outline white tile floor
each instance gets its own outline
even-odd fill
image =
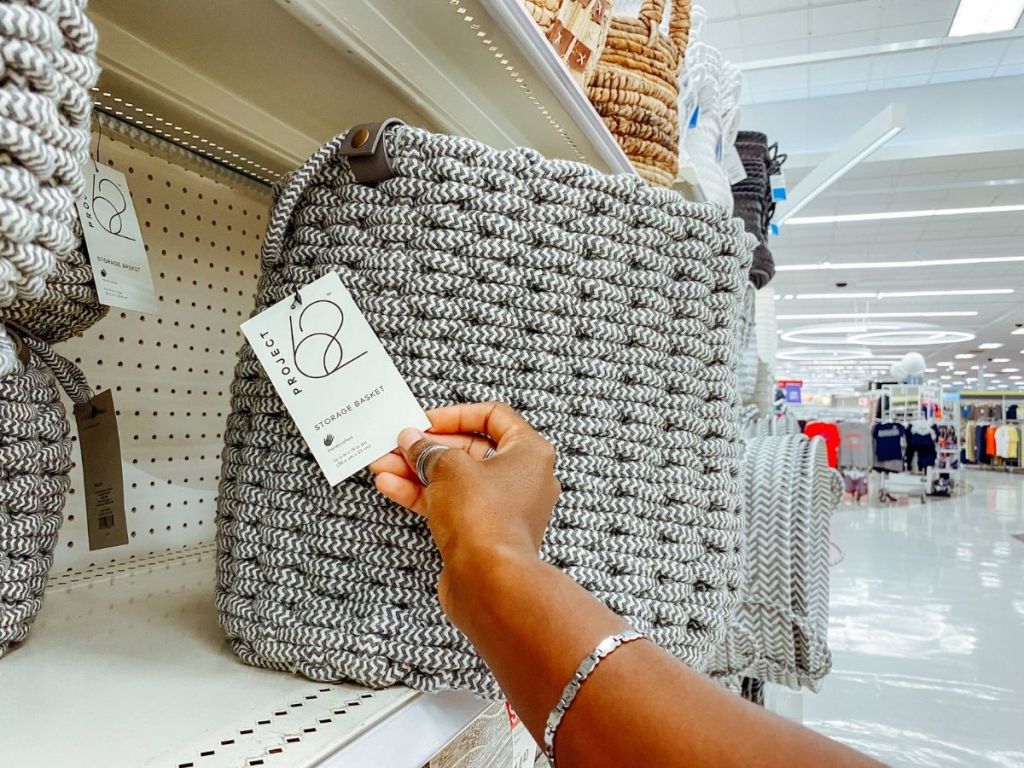
[[[820,693],[803,695],[803,722],[895,766],[1024,766],[1024,544],[1011,535],[1024,532],[1024,476],[975,470],[965,473],[974,490],[960,498],[903,506],[841,507],[833,520],[834,539],[846,555],[832,572],[830,642],[834,657],[833,670]]]

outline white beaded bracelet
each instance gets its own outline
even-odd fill
[[[558,702],[548,717],[544,733],[544,748],[546,757],[553,768],[555,764],[554,751],[554,742],[557,731],[565,714],[573,702],[583,683],[593,672],[602,660],[622,645],[645,637],[642,632],[630,629],[609,636],[599,642],[593,651],[581,661],[575,672],[565,687]]]

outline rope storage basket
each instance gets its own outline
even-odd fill
[[[747,675],[793,688],[806,687],[816,691],[831,668],[831,655],[827,645],[830,559],[830,519],[843,494],[841,476],[828,466],[825,442],[798,434],[782,434],[781,430],[774,435],[749,438],[743,462],[747,532],[747,570],[739,607],[711,666],[713,676]]]
[[[664,17],[666,0],[643,0],[637,16],[613,15],[601,55],[587,89],[588,97],[640,175],[651,184],[669,187],[675,182],[678,169],[679,141],[679,80],[689,33],[690,0],[672,0],[667,35],[659,28]]]
[[[98,77],[96,31],[84,13],[85,0],[30,0],[20,3],[0,3],[0,309],[20,300],[33,300],[42,297],[49,277],[61,259],[76,248],[74,199],[82,194],[81,165],[87,157],[92,101],[89,90]]]
[[[562,493],[541,553],[681,660],[700,668],[718,643],[738,585],[742,531],[734,331],[753,242],[716,206],[689,203],[676,193],[650,188],[635,176],[607,176],[579,163],[546,160],[530,149],[498,151],[468,139],[434,134],[388,121],[378,143],[391,168],[374,187],[356,182],[356,160],[346,158],[355,129],[326,143],[278,189],[264,243],[256,309],[264,309],[332,270],[338,273],[424,409],[465,401],[504,400],[556,444]],[[346,679],[374,687],[402,684],[424,690],[461,687],[490,698],[500,696],[496,683],[464,637],[448,623],[435,596],[440,560],[423,519],[378,495],[367,471],[330,488],[250,348],[242,346],[236,367],[219,494],[217,603],[222,624],[241,660],[326,681]]]
[[[747,230],[758,238],[750,273],[750,281],[759,289],[768,284],[775,274],[774,260],[767,244],[769,229],[775,210],[770,181],[772,175],[779,173],[787,156],[779,154],[777,144],[769,147],[767,138],[763,133],[748,131],[739,131],[735,145],[748,177],[732,187],[735,206],[735,214],[743,219]]]
[[[25,365],[19,363],[17,371],[0,378],[0,657],[15,643],[26,639],[30,625],[40,608],[70,482],[71,446],[69,427],[54,375],[34,352]],[[9,335],[0,338],[0,345],[11,344]]]

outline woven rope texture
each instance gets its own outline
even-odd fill
[[[747,230],[758,238],[758,245],[755,250],[750,275],[751,282],[759,289],[768,284],[774,275],[775,269],[773,257],[767,246],[770,225],[776,208],[771,193],[770,177],[780,171],[786,156],[779,153],[776,145],[768,146],[767,137],[761,133],[741,130],[737,135],[736,146],[748,177],[732,186],[735,206],[735,214],[743,219]]]
[[[842,496],[842,478],[828,466],[825,442],[798,434],[749,438],[743,460],[747,530],[746,570],[740,605],[711,666],[713,676],[747,675],[793,688],[806,687],[817,690],[823,677],[831,670],[831,655],[827,647],[830,553],[829,521]]]
[[[739,582],[741,529],[734,330],[753,240],[717,207],[690,203],[675,193],[648,187],[634,176],[605,176],[582,164],[545,160],[531,150],[496,151],[479,143],[402,126],[385,134],[396,176],[370,188],[354,183],[338,137],[321,148],[278,192],[264,246],[256,309],[265,308],[333,269],[340,275],[423,407],[488,399],[508,401],[556,445],[563,493],[544,543],[542,554],[684,662],[700,667],[719,639]],[[248,346],[242,347],[236,369],[218,502],[218,604],[222,624],[243,661],[325,680],[348,679],[376,687],[402,683],[419,689],[464,688],[492,698],[500,694],[495,682],[464,637],[447,622],[435,596],[440,560],[422,519],[385,501],[364,471],[331,490]]]
[[[11,644],[26,639],[30,625],[40,608],[70,482],[71,444],[68,425],[55,376],[33,352],[28,366],[0,379],[0,657],[6,652]],[[11,343],[5,335],[0,343]]]
[[[0,309],[18,301],[40,299],[58,262],[76,249],[74,198],[82,194],[81,165],[87,157],[92,100],[89,91],[98,76],[95,29],[84,13],[85,0],[33,0],[16,4],[0,4]],[[14,362],[8,357],[0,359],[0,375],[12,371]]]

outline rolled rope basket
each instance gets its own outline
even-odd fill
[[[649,187],[634,176],[609,176],[577,163],[547,160],[527,148],[499,151],[470,140],[397,125],[382,136],[394,174],[372,187],[354,182],[342,135],[324,145],[278,189],[264,243],[257,312],[331,271],[337,272],[423,407],[489,399],[509,402],[557,446],[561,494],[541,554],[685,663],[700,669],[710,657],[735,599],[742,564],[735,333],[753,241],[717,207],[687,202],[676,193]],[[238,352],[218,503],[218,607],[221,622],[241,660],[323,681],[351,680],[372,687],[402,684],[423,690],[460,687],[491,698],[501,695],[496,683],[465,637],[447,622],[435,595],[440,560],[423,519],[384,500],[365,470],[331,489],[247,344]]]
[[[726,678],[743,675],[790,687],[817,690],[831,668],[831,656],[827,643],[829,591],[830,519],[843,494],[840,475],[828,466],[825,442],[797,434],[748,438],[743,464],[747,532],[745,581],[736,613],[709,669],[713,677]]]
[[[31,624],[40,609],[70,483],[69,474],[72,466],[69,427],[58,386],[58,381],[76,404],[88,401],[92,394],[78,369],[58,356],[44,343],[26,337],[21,356],[13,349],[18,370],[0,378],[0,657],[14,644],[25,639]],[[10,334],[0,338],[0,345],[12,344]]]
[[[76,249],[74,199],[82,194],[81,165],[87,157],[92,100],[89,90],[98,77],[96,31],[84,13],[85,0],[29,0],[25,3],[0,5],[0,309],[19,301],[40,299],[60,259]],[[14,362],[9,355],[0,357],[0,376],[13,369]]]
[[[84,13],[85,0],[30,0],[0,5],[0,655],[27,636],[29,626],[39,609],[61,521],[71,466],[69,428],[57,386],[58,379],[75,402],[85,402],[91,395],[81,373],[48,346],[79,332],[102,316],[80,244],[73,199],[82,193],[81,165],[87,157],[92,100],[89,91],[98,76],[95,29]]]

